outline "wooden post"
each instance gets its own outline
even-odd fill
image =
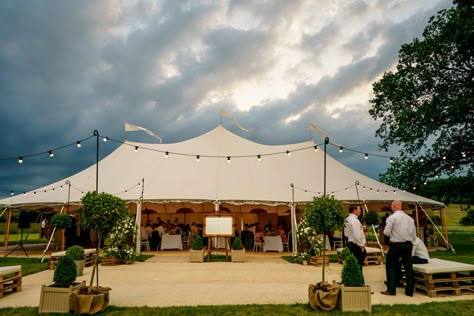
[[[421,240],[422,238],[420,236],[420,231],[419,218],[418,209],[418,205],[415,205],[415,209],[416,221],[417,235]]]
[[[447,244],[444,245],[448,248],[449,248],[449,243],[448,236],[446,219],[445,208],[441,208],[440,210],[440,214],[442,229],[442,233],[447,243]]]
[[[12,212],[11,208],[8,208],[8,212],[6,225],[5,229],[4,246],[4,257],[8,256],[7,255],[8,242],[10,229],[11,223]]]

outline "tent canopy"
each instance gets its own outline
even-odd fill
[[[294,199],[298,204],[313,200],[314,196],[323,194],[324,150],[314,151],[314,141],[283,145],[262,145],[237,136],[220,125],[212,130],[200,136],[181,142],[166,144],[158,144],[131,142],[126,141],[110,154],[99,162],[99,191],[114,194],[129,202],[140,200],[142,192],[142,178],[144,183],[143,194],[143,201],[157,205],[178,204],[171,210],[175,211],[181,207],[200,204],[211,204],[217,201],[231,205],[247,205],[246,209],[252,210],[252,205],[276,206],[283,212],[287,211],[292,199],[292,189],[290,185],[294,184]],[[331,194],[343,202],[357,202],[356,181],[360,199],[368,204],[380,204],[389,203],[395,199],[414,204],[418,203],[432,207],[446,207],[442,203],[400,190],[363,175],[349,168],[327,155],[327,172],[326,193]],[[80,200],[86,192],[95,190],[96,165],[93,166],[64,179],[21,195],[13,196],[0,200],[0,206],[9,207],[28,207],[62,206],[68,202],[68,186],[66,180],[71,183],[69,204],[80,205]]]

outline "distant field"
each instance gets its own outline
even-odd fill
[[[469,231],[474,232],[474,226],[463,226],[459,224],[459,220],[466,215],[466,211],[461,211],[461,205],[457,204],[450,204],[446,210],[446,216],[447,226],[448,232],[465,231]],[[434,212],[434,215],[433,213],[428,211],[428,214],[431,216],[435,215],[439,215],[439,212]]]

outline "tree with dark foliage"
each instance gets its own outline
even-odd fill
[[[474,171],[474,42],[474,19],[473,0],[455,0],[453,8],[441,11],[430,19],[421,39],[416,38],[410,43],[402,45],[399,54],[399,59],[395,72],[386,72],[381,80],[373,84],[374,98],[370,101],[372,106],[369,112],[375,120],[382,118],[383,122],[375,134],[384,140],[380,148],[387,150],[390,145],[400,145],[400,156],[381,177],[381,181],[406,189],[421,186],[426,179],[466,172],[471,176]]]

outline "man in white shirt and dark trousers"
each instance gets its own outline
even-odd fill
[[[349,209],[349,214],[345,220],[344,234],[348,239],[348,247],[351,252],[357,259],[362,273],[362,268],[366,257],[366,250],[365,248],[366,244],[366,240],[362,225],[358,218],[361,214],[361,210],[359,206],[350,206]]]
[[[413,296],[414,288],[412,253],[413,246],[416,241],[416,229],[413,219],[402,211],[402,202],[398,200],[392,202],[391,208],[392,210],[392,215],[388,217],[384,231],[384,235],[390,237],[390,247],[387,254],[386,263],[387,290],[380,293],[384,295],[396,295],[397,272],[400,258],[405,269],[406,275],[406,281],[405,294],[408,296]]]

